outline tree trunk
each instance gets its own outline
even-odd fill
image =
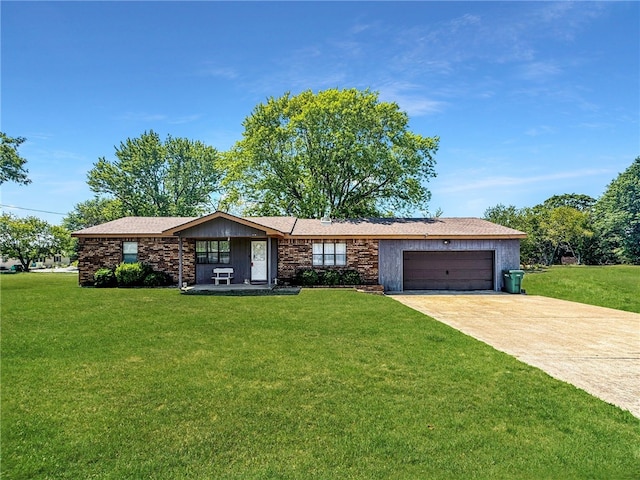
[[[19,256],[18,259],[20,262],[23,268],[24,273],[25,272],[29,272],[30,270],[29,268],[30,260],[29,258],[25,259],[21,256]]]

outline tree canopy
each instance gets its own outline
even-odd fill
[[[244,122],[244,136],[224,158],[226,173],[224,184],[227,188],[226,205],[242,205],[245,213],[268,215],[293,215],[304,218],[318,218],[327,215],[337,218],[391,215],[418,209],[426,210],[430,195],[424,184],[435,175],[433,156],[438,148],[438,137],[423,137],[408,130],[408,115],[401,111],[396,103],[380,102],[377,93],[369,91],[329,89],[316,94],[306,91],[294,96],[288,93],[279,98],[269,98],[265,104],[259,104]]]
[[[584,212],[591,210],[597,201],[594,198],[584,194],[574,194],[569,194],[555,195],[544,201],[543,206],[547,208],[569,207]]]
[[[22,137],[11,138],[4,133],[0,131],[0,185],[8,181],[12,181],[21,184],[28,184],[32,181],[27,177],[28,171],[24,167],[27,161],[18,154],[18,148],[26,139]]]
[[[93,192],[119,201],[122,207],[122,215],[147,216],[188,216],[199,215],[212,209],[212,194],[217,191],[219,180],[217,150],[201,142],[168,136],[164,144],[154,131],[144,132],[140,137],[122,142],[115,152],[116,159],[111,161],[101,157],[88,174],[88,184]]]
[[[9,214],[1,214],[0,219],[0,252],[3,257],[14,258],[19,260],[24,270],[28,271],[32,261],[39,258],[68,253],[71,249],[71,238],[69,232],[64,227],[53,226],[38,218],[31,216],[23,218],[17,218]]]
[[[606,239],[608,249],[613,252],[618,262],[640,264],[640,157],[637,157],[629,167],[610,183],[607,189],[595,206],[595,225],[601,236]]]
[[[588,211],[581,210],[587,205],[593,204],[593,199],[585,195],[567,194],[552,197],[539,205],[519,209],[514,206],[505,206],[500,204],[485,211],[484,218],[495,223],[522,231],[527,233],[527,238],[521,240],[521,263],[526,264],[542,264],[549,265],[560,260],[563,255],[574,256],[578,263],[582,263],[592,250],[593,244],[592,239],[593,235],[591,217]]]

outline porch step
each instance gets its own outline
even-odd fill
[[[220,285],[201,284],[180,289],[181,294],[186,295],[207,295],[230,296],[255,296],[262,295],[266,296],[271,295],[297,295],[300,291],[300,287],[283,287],[263,285],[250,285],[242,284]]]

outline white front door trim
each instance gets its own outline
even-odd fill
[[[251,281],[267,281],[268,277],[267,273],[267,259],[268,255],[267,248],[267,240],[260,240],[258,241],[251,241]]]

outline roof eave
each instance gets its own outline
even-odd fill
[[[119,233],[81,233],[81,231],[71,233],[71,237],[82,238],[138,238],[161,237],[172,237],[172,235],[168,235],[162,232],[136,233],[125,233],[127,232]]]
[[[439,234],[435,235],[429,234],[399,235],[380,234],[358,235],[339,234],[307,235],[290,235],[284,235],[284,239],[325,239],[329,238],[334,239],[365,239],[388,240],[495,240],[522,239],[528,236],[525,234],[501,234],[479,235],[453,235]]]

